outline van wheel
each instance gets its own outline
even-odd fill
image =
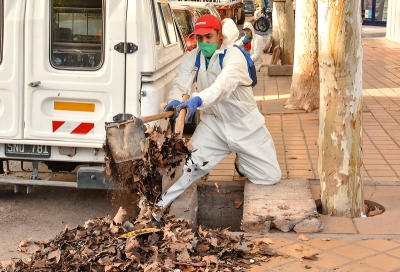
[[[194,114],[190,123],[185,124],[184,129],[184,133],[193,134],[196,128],[200,122],[200,111],[198,110],[196,110],[195,114]]]
[[[240,25],[244,24],[245,20],[245,12],[244,8],[239,8],[238,12],[239,16],[238,15],[238,20],[237,24]]]

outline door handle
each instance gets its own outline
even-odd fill
[[[38,87],[41,83],[41,81],[32,81],[34,82],[30,82],[28,85],[28,86],[33,87]]]

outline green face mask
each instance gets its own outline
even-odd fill
[[[210,43],[198,42],[198,45],[201,51],[205,57],[211,57],[213,55],[216,50],[218,46],[218,43]]]
[[[245,38],[250,38],[251,36],[251,34],[245,34]]]

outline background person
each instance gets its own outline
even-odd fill
[[[197,91],[185,103],[179,103],[197,56],[198,50],[191,51],[185,57],[178,69],[177,75],[172,82],[172,86],[167,99],[168,103],[164,110],[168,110],[175,105],[178,110],[185,107],[188,111],[188,116],[192,116],[198,107],[201,111],[201,121],[190,140],[194,150],[191,158],[183,168],[183,174],[162,196],[157,205],[165,209],[194,182],[211,171],[220,160],[233,152],[237,154],[236,166],[239,172],[243,174],[252,182],[258,184],[271,185],[277,183],[281,177],[281,172],[277,160],[275,147],[271,136],[265,125],[265,118],[259,111],[253,95],[246,59],[241,51],[233,46],[239,35],[239,31],[232,19],[225,19],[223,26],[217,17],[208,14],[200,17],[197,21],[192,35],[196,35],[200,52],[200,66],[197,78]],[[219,61],[219,55],[224,53],[226,48],[226,53],[223,61],[222,70]]]
[[[243,47],[246,52],[248,52],[255,65],[256,71],[260,71],[260,69],[263,63],[262,55],[262,51],[264,46],[264,43],[262,38],[260,35],[256,34],[253,25],[249,22],[245,22],[243,26],[243,31],[245,35],[239,40],[235,43],[237,45]]]

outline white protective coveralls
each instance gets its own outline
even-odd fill
[[[260,71],[260,69],[263,63],[262,54],[263,54],[262,49],[263,51],[264,44],[263,40],[261,36],[255,33],[255,30],[253,26],[250,22],[245,22],[243,26],[243,30],[247,28],[251,30],[252,34],[251,46],[250,55],[252,60],[253,60],[256,70],[256,71]],[[241,39],[236,42],[236,45],[243,47],[244,46],[242,41],[245,37],[243,36]]]
[[[224,38],[221,48],[216,50],[210,60],[208,69],[206,69],[205,57],[201,54],[199,70],[197,80],[197,91],[191,96],[198,96],[202,99],[201,114],[201,121],[191,138],[190,142],[196,151],[192,152],[192,161],[188,161],[184,167],[182,176],[162,195],[162,199],[156,204],[165,209],[188,187],[194,182],[211,171],[220,160],[233,152],[237,152],[240,171],[253,183],[269,185],[277,183],[281,177],[281,172],[277,160],[275,147],[271,136],[265,125],[264,116],[259,112],[253,94],[251,85],[252,81],[248,74],[247,64],[242,52],[238,49],[232,46],[240,33],[232,19],[224,19],[222,31]],[[195,61],[198,49],[188,53],[180,65],[177,76],[173,79],[167,102],[176,100],[180,101]],[[228,48],[223,61],[223,69],[221,70],[219,62],[219,54],[223,53],[225,48]]]

